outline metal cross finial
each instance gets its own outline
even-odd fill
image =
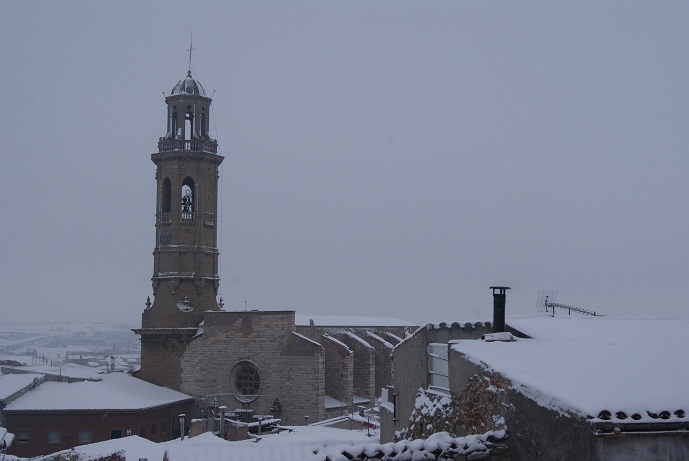
[[[193,29],[191,32],[190,45],[189,49],[186,51],[189,51],[189,73],[191,72],[192,52],[192,51],[196,50],[193,47]]]

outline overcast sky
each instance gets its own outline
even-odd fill
[[[396,316],[415,322],[491,319],[491,285],[508,285],[507,314],[535,312],[539,290],[559,290],[558,301],[609,314],[643,316],[687,316],[689,268],[689,2],[581,1],[453,1],[97,2],[1,0],[0,63],[3,100],[0,122],[2,195],[0,285],[1,321],[120,321],[138,324],[151,286],[155,240],[155,165],[149,160],[166,128],[165,96],[187,72],[190,33],[193,28],[193,74],[213,96],[211,130],[225,159],[221,168],[221,293],[227,309],[295,309],[297,313]]]

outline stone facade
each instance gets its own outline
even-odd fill
[[[195,396],[213,395],[218,397],[218,404],[227,406],[230,411],[236,408],[252,410],[256,415],[271,415],[271,409],[277,401],[281,410],[272,414],[282,418],[286,424],[300,424],[307,415],[313,422],[324,418],[325,373],[323,348],[318,344],[294,334],[294,311],[243,311],[239,312],[206,312],[202,334],[191,340],[182,359],[182,391]],[[258,371],[259,386],[257,395],[243,395],[237,384],[237,364],[245,361],[253,363]]]
[[[269,415],[281,418],[284,424],[302,424],[307,416],[309,422],[315,422],[356,410],[358,404],[374,405],[376,378],[380,373],[377,367],[378,350],[384,351],[380,357],[389,357],[389,343],[376,348],[360,338],[365,335],[366,329],[354,328],[358,335],[342,327],[327,330],[319,327],[295,326],[295,311],[220,311],[205,313],[203,329],[187,343],[181,359],[180,386],[183,392],[198,398],[200,415],[207,413],[210,402],[228,407],[228,412],[249,412],[254,415]],[[252,388],[253,395],[243,395],[237,369],[245,363],[258,374],[260,384]],[[390,382],[391,376],[379,378]],[[384,327],[376,327],[383,334]]]
[[[375,384],[375,349],[372,345],[353,333],[346,332],[338,338],[349,347],[353,351],[354,355],[352,382],[352,393],[358,397],[373,402],[376,394]]]
[[[347,403],[351,401],[353,386],[353,376],[354,354],[345,344],[328,335],[324,335],[321,340],[324,349],[325,357],[325,389],[326,395],[346,405],[337,405],[337,408],[346,407]],[[329,407],[333,405],[328,404]]]
[[[381,389],[391,384],[393,375],[392,360],[392,350],[395,345],[417,328],[415,326],[381,325],[360,326],[336,325],[297,325],[295,331],[317,342],[321,342],[324,335],[330,336],[346,344],[354,353],[356,363],[354,365],[355,372],[352,385],[356,396],[372,400],[381,395]]]

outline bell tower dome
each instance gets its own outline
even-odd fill
[[[141,336],[141,370],[138,376],[150,382],[179,390],[181,382],[180,360],[189,339],[196,333],[206,311],[221,310],[217,300],[219,285],[217,231],[219,166],[224,158],[217,154],[217,141],[209,136],[209,118],[211,101],[200,83],[192,77],[190,69],[186,77],[179,81],[165,99],[167,109],[166,134],[158,140],[158,152],[152,154],[151,159],[156,166],[156,198],[154,263],[152,281],[154,299],[152,305],[148,300],[142,316],[142,328],[134,331]]]

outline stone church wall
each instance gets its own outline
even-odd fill
[[[351,333],[345,333],[337,336],[337,338],[347,345],[354,352],[353,369],[353,393],[358,397],[367,399],[374,404],[375,394],[375,349],[363,339]]]
[[[360,378],[355,378],[358,388],[366,388],[371,385],[369,381],[373,380],[373,397],[380,397],[381,389],[393,383],[393,372],[391,352],[392,348],[371,337],[371,333],[393,346],[398,343],[394,338],[403,338],[417,327],[389,326],[331,326],[309,325],[297,325],[295,331],[317,342],[321,342],[324,334],[330,335],[341,340],[346,333],[350,333],[362,339],[374,347],[374,365],[372,377],[363,377],[364,372],[359,369]],[[365,394],[360,397],[367,397]],[[365,369],[369,369],[368,364]]]
[[[323,348],[318,344],[293,334],[294,320],[294,311],[240,311],[236,312],[206,312],[202,334],[191,340],[182,358],[182,391],[197,398],[210,394],[218,395],[219,405],[226,405],[229,411],[240,408],[251,410],[257,415],[271,415],[271,409],[277,401],[281,410],[280,416],[285,424],[300,424],[307,415],[313,421],[323,419],[325,414],[324,407],[325,374]],[[257,370],[260,377],[260,394],[253,401],[246,403],[238,399],[237,370],[242,363],[248,363]]]
[[[344,344],[335,338],[324,334],[321,340],[325,353],[325,394],[330,397],[338,400],[348,405],[351,401],[353,386],[353,374],[354,356],[353,351]]]
[[[376,397],[380,397],[382,389],[392,385],[393,381],[392,354],[393,349],[396,343],[392,338],[375,335],[375,338],[368,334],[367,340],[375,349],[375,355],[374,359],[375,363],[374,390]]]

